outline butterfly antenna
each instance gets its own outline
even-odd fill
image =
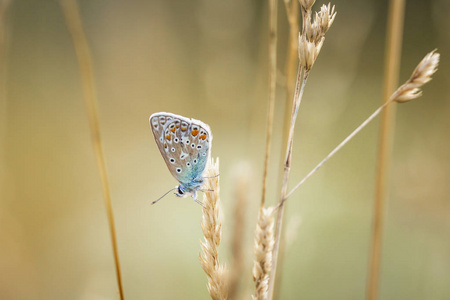
[[[172,191],[177,189],[177,187],[176,187],[172,189],[167,192],[156,200],[151,203],[151,205],[155,204],[157,202],[167,195],[169,193]]]

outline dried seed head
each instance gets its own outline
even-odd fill
[[[395,101],[401,103],[409,101],[419,97],[422,95],[421,87],[432,79],[431,76],[436,72],[440,57],[440,54],[434,50],[427,54],[417,66],[408,81],[401,86],[394,92],[390,98],[390,101]]]
[[[274,225],[273,214],[274,210],[273,206],[268,208],[262,208],[259,213],[255,237],[255,246],[254,250],[255,258],[253,270],[253,278],[256,284],[255,294],[251,297],[256,300],[266,300],[268,296],[268,283],[272,265],[272,254],[274,243]]]
[[[331,7],[331,5],[329,2],[328,6],[324,5],[321,7],[321,11],[317,13],[316,12],[315,22],[317,22],[320,27],[321,32],[322,32],[324,36],[325,34],[331,26],[334,21],[336,14],[335,10],[335,6]]]
[[[319,25],[318,27],[316,21],[312,23],[310,22],[306,22],[305,27],[305,32],[308,39],[308,40],[313,42],[320,41],[320,40],[322,37],[322,36]],[[317,20],[317,16],[316,14],[316,18]]]
[[[317,44],[315,42],[311,42],[306,39],[305,36],[299,35],[299,45],[298,49],[299,53],[299,60],[302,67],[307,71],[309,71],[312,67],[320,51],[323,44],[325,38],[323,36],[321,39]]]
[[[311,8],[314,4],[316,0],[299,0],[300,5],[302,6],[304,10],[310,10]]]
[[[335,6],[331,7],[331,4],[328,4],[328,6],[324,5],[322,6],[320,11],[315,14],[314,23],[306,22],[306,26],[305,31],[307,36],[310,41],[314,41],[316,44],[319,43],[334,21],[336,14],[335,10]]]

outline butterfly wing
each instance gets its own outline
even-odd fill
[[[210,154],[212,135],[208,125],[198,120],[190,119],[174,114],[162,112],[153,114],[150,118],[150,124],[156,142],[170,172],[180,183],[186,186],[190,186],[194,185],[194,180],[200,177],[204,171]]]

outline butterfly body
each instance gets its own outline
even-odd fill
[[[186,118],[175,114],[163,112],[159,112],[151,115],[149,121],[156,143],[160,152],[163,157],[168,168],[171,173],[179,183],[175,194],[180,197],[185,197],[190,194],[196,201],[196,192],[201,189],[203,183],[203,179],[202,175],[206,167],[210,154],[212,135],[208,125],[198,120]]]

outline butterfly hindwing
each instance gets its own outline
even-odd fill
[[[198,120],[190,119],[177,115],[169,113],[155,113],[150,118],[150,123],[154,136],[156,142],[170,172],[181,184],[188,186],[194,184],[195,179],[200,178],[206,166],[207,161],[210,154],[210,148],[212,137],[209,126]]]

